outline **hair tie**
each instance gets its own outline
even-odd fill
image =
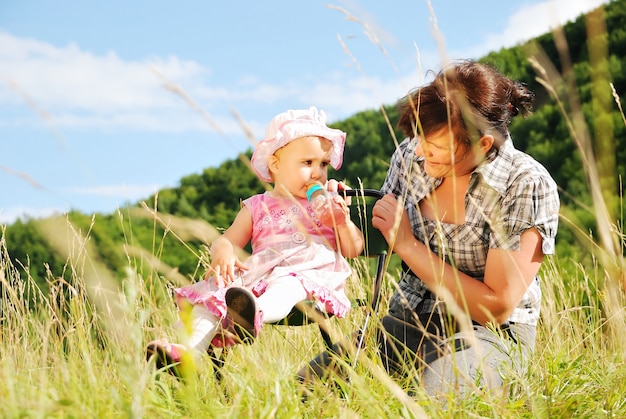
[[[517,116],[519,112],[519,108],[515,106],[510,102],[507,105],[507,106],[512,117],[513,117]]]

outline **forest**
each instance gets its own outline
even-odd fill
[[[518,46],[492,52],[479,60],[493,64],[508,76],[526,83],[536,94],[535,111],[530,117],[513,121],[511,133],[515,146],[539,160],[553,176],[559,186],[562,203],[562,214],[557,242],[557,256],[565,262],[592,264],[592,257],[580,241],[593,236],[598,222],[587,172],[571,126],[580,127],[563,115],[576,111],[577,102],[590,138],[605,201],[612,221],[621,232],[622,179],[626,171],[626,123],[618,105],[623,101],[626,87],[626,1],[611,1],[599,12],[591,12],[588,20],[582,16],[564,26],[561,33],[548,33]],[[130,203],[111,214],[85,214],[75,211],[63,216],[73,229],[88,238],[90,258],[100,262],[121,280],[126,275],[129,263],[143,276],[154,275],[155,263],[164,277],[168,273],[191,282],[203,276],[207,261],[207,244],[231,223],[240,206],[240,200],[264,190],[267,186],[257,179],[249,167],[250,150],[238,157],[182,178],[177,187],[163,190],[138,202]],[[393,103],[378,109],[366,110],[330,125],[348,132],[343,167],[337,172],[330,171],[329,177],[343,179],[354,187],[379,188],[385,176],[389,159],[402,136],[396,128],[397,112]],[[45,290],[49,278],[69,278],[67,255],[60,252],[45,233],[48,219],[25,219],[0,229],[12,263],[22,277],[29,276]],[[555,74],[561,74],[560,85],[548,86],[542,81],[541,68],[549,64]],[[560,104],[553,96],[574,85],[575,96]],[[607,28],[590,37],[589,27],[594,20]]]

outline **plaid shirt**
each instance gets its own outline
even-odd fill
[[[512,250],[519,250],[521,233],[531,228],[536,228],[542,237],[542,250],[544,254],[553,254],[558,223],[559,201],[557,186],[546,169],[530,156],[514,148],[511,140],[507,140],[498,150],[493,149],[484,162],[475,169],[471,176],[465,199],[465,223],[460,225],[427,220],[420,216],[419,202],[440,184],[443,179],[430,177],[423,170],[424,159],[415,155],[416,139],[406,138],[393,155],[382,191],[405,199],[405,205],[414,235],[421,242],[427,244],[434,253],[445,256],[446,262],[479,281],[483,281],[488,250],[492,248]],[[409,308],[421,314],[433,312],[441,303],[437,304],[436,298],[419,278],[409,270],[403,273],[397,292],[391,298],[389,312],[403,319],[405,309]],[[539,315],[541,300],[541,290],[537,276],[509,318],[509,322],[536,325]]]

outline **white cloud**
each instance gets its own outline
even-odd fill
[[[63,194],[67,199],[68,195],[77,195],[85,197],[94,197],[107,199],[108,205],[112,207],[116,205],[122,205],[128,202],[134,202],[149,197],[167,186],[153,184],[151,185],[110,185],[86,187],[74,187],[64,188]],[[56,215],[67,213],[68,208],[53,207],[49,206],[41,207],[14,206],[6,208],[0,207],[0,225],[9,225],[15,223],[18,219],[25,220],[29,218],[37,219],[50,217]]]
[[[131,200],[143,198],[152,194],[163,188],[163,185],[107,185],[103,186],[81,187],[67,188],[66,192],[74,194],[85,195],[91,195],[121,198]]]
[[[118,206],[126,202],[133,202],[150,196],[166,186],[153,184],[154,185],[111,185],[88,187],[65,188],[63,192],[67,194],[108,198],[114,199],[108,202],[118,201]],[[50,217],[54,215],[65,214],[68,210],[67,208],[53,207],[48,206],[39,208],[37,207],[15,206],[6,208],[0,207],[0,224],[9,225],[15,223],[18,219],[25,220],[29,218],[37,219]]]
[[[143,130],[206,130],[208,126],[182,97],[164,88],[165,83],[170,82],[193,91],[198,90],[203,97],[219,101],[230,94],[222,89],[211,89],[203,82],[210,74],[209,70],[192,61],[185,61],[173,56],[165,58],[156,57],[140,61],[125,61],[112,52],[100,56],[83,50],[76,43],[60,48],[41,41],[15,37],[5,32],[0,32],[0,105],[10,109],[17,104],[26,104],[37,114],[59,127],[80,128],[86,127],[105,128],[122,127]],[[23,117],[10,121],[6,114],[2,120],[3,125],[24,123]]]
[[[15,83],[16,88],[26,93],[37,103],[44,108],[59,109],[75,109],[100,113],[115,112],[126,109],[141,109],[173,106],[174,99],[166,95],[160,85],[161,81],[151,71],[151,66],[155,66],[174,80],[191,81],[207,72],[193,62],[184,62],[175,57],[131,62],[121,60],[114,52],[99,56],[82,50],[74,43],[60,49],[44,42],[14,37],[7,33],[0,33],[0,75],[3,81]]]
[[[574,20],[581,15],[594,9],[607,2],[607,0],[549,0],[530,5],[524,5],[508,19],[505,30],[500,33],[494,33],[487,35],[482,43],[471,51],[470,56],[477,57],[504,47],[511,47],[546,33],[559,26]]]
[[[393,103],[407,92],[414,82],[409,82],[396,77],[388,80],[384,80],[377,77],[367,77],[363,76],[353,78],[349,80],[341,80],[340,77],[332,78],[322,81],[311,82],[311,89],[301,92],[298,100],[302,103],[314,103],[320,108],[325,110],[330,121],[346,118],[361,110],[376,108],[381,105],[389,105]]]
[[[38,116],[57,129],[99,130],[128,129],[146,132],[164,132],[211,131],[226,135],[242,135],[242,129],[228,109],[241,106],[274,104],[302,96],[303,92],[311,93],[311,86],[286,80],[271,84],[250,75],[231,86],[214,86],[209,83],[210,70],[192,61],[184,61],[174,56],[136,61],[125,61],[112,52],[100,55],[85,51],[75,44],[57,47],[45,42],[17,37],[0,31],[0,108],[15,109],[16,105],[26,105],[32,108],[31,120],[21,114],[5,112],[0,121],[1,126],[23,126],[29,123],[39,123]],[[266,121],[251,121],[251,127],[265,126]],[[354,101],[350,110],[355,108]]]
[[[58,129],[130,129],[146,132],[216,131],[225,135],[242,135],[242,129],[227,110],[273,106],[279,103],[314,104],[326,110],[331,119],[347,117],[360,110],[392,103],[422,81],[424,76],[414,71],[402,80],[397,75],[386,79],[364,75],[355,77],[350,72],[318,75],[308,83],[286,79],[274,83],[248,75],[232,85],[214,85],[210,69],[192,61],[173,56],[126,61],[113,52],[98,55],[83,49],[77,44],[58,47],[42,41],[17,37],[0,31],[0,109],[6,110],[0,120],[1,127],[34,123],[15,111],[17,105],[27,104],[34,109],[33,119],[37,113]],[[487,35],[477,47],[470,51],[464,49],[462,54],[450,52],[451,57],[479,57],[490,51],[512,45],[547,32],[549,28],[572,19],[604,2],[600,0],[550,0],[522,7],[510,17],[503,32]],[[376,22],[376,17],[369,14],[354,0],[346,0],[347,9],[356,10],[359,17],[383,45],[395,44],[396,40],[392,34],[382,30]],[[423,51],[423,69],[438,68],[439,56],[432,51]],[[181,86],[182,94],[177,94],[164,88],[165,80]],[[185,94],[205,113],[201,114],[186,101]],[[265,126],[266,121],[249,121],[251,127]]]
[[[504,33],[500,35],[500,43],[505,46],[511,46],[517,43],[528,40],[543,34],[557,27],[575,19],[581,15],[597,7],[606,2],[606,0],[550,0],[521,9],[510,18],[507,29]]]
[[[24,220],[28,218],[38,219],[52,217],[50,216],[66,213],[62,209],[50,207],[38,208],[33,208],[18,206],[4,209],[0,207],[0,225],[10,225],[14,223],[19,219]]]

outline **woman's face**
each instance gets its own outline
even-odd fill
[[[270,159],[269,166],[273,176],[275,190],[282,195],[288,196],[290,195],[305,199],[307,186],[314,182],[326,183],[328,167],[330,163],[330,156],[332,149],[332,143],[324,138],[312,136],[295,139],[277,151]]]
[[[424,167],[425,171],[429,176],[439,178],[455,176],[462,176],[471,173],[477,166],[477,157],[471,147],[465,144],[461,144],[454,139],[447,127],[424,138],[420,137],[415,152],[417,156],[424,157],[425,162]]]

